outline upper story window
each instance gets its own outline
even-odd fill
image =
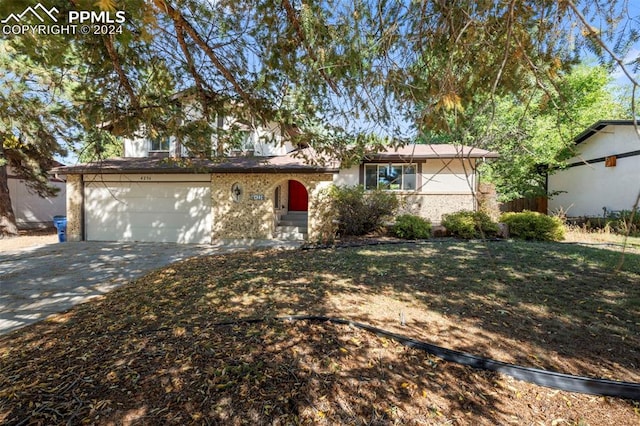
[[[170,148],[170,138],[167,136],[160,136],[155,138],[151,139],[150,147],[150,151],[155,152],[168,152]]]
[[[370,190],[378,189],[389,190],[402,190],[411,191],[416,190],[416,164],[367,164],[365,167],[365,189]]]
[[[248,131],[241,131],[241,149],[244,151],[253,151],[255,150],[255,146],[252,133]]]

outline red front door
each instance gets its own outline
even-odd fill
[[[288,187],[289,192],[288,201],[289,204],[288,209],[290,211],[308,211],[308,194],[306,189],[299,181],[289,180]]]

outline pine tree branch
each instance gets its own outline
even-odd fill
[[[319,63],[319,60],[307,42],[304,32],[301,27],[295,11],[289,0],[283,0],[282,2],[286,12],[288,19],[294,28],[301,44],[303,45],[309,56],[314,62]],[[339,89],[335,83],[326,73],[321,67],[319,71],[322,77],[333,91],[336,95],[340,96]]]
[[[181,27],[204,52],[222,75],[233,87],[249,108],[255,104],[254,100],[251,95],[247,92],[243,88],[232,73],[220,60],[209,44],[205,41],[189,21],[179,11],[164,0],[153,0],[156,7],[167,15],[174,23],[178,31]]]
[[[120,59],[113,44],[112,35],[106,35],[102,37],[103,41],[113,65],[114,69],[118,75],[119,80],[124,89],[127,93],[131,101],[132,107],[137,110],[139,107],[139,101],[127,76],[123,69],[121,64]]]

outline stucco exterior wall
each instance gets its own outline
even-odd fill
[[[633,125],[609,125],[604,128],[586,140],[576,146],[576,148],[579,154],[575,157],[569,160],[568,163],[585,160],[639,150],[640,148],[640,141]]]
[[[67,175],[66,196],[66,208],[67,224],[66,235],[67,241],[72,242],[82,241],[83,235],[83,186],[82,175]]]
[[[55,196],[47,197],[41,197],[37,194],[30,191],[22,179],[13,176],[13,171],[9,167],[8,172],[9,178],[7,182],[11,198],[11,202],[17,225],[20,228],[34,228],[51,226],[53,216],[66,214],[66,186],[64,182],[60,181],[49,181],[50,185],[56,187],[60,190]]]
[[[334,174],[334,184],[337,186],[355,186],[361,184],[360,177],[360,165],[356,165],[349,168],[341,169],[339,173]]]
[[[476,190],[475,160],[452,158],[436,158],[422,161],[419,166],[421,171],[420,175],[421,186],[417,191],[426,194],[469,194]],[[334,176],[334,183],[339,186],[344,185],[351,186],[362,184],[359,165],[340,170],[340,172]],[[384,164],[372,162],[370,164]],[[393,162],[393,164],[399,164],[399,162]]]
[[[474,159],[437,158],[435,159],[428,159],[420,164],[420,174],[419,181],[421,185],[416,192],[395,191],[401,200],[401,213],[410,213],[430,219],[434,224],[439,224],[442,219],[442,215],[462,210],[475,210],[477,204],[474,199],[474,194],[477,185]],[[344,170],[334,176],[334,185],[345,185],[350,186],[362,184],[358,165]]]
[[[617,158],[615,167],[606,167],[604,162],[585,164],[579,162],[640,150],[640,142],[632,126],[608,126],[585,141],[576,146],[579,154],[568,161],[569,165],[574,163],[579,165],[561,170],[549,175],[548,190],[551,195],[548,204],[548,213],[557,213],[561,211],[570,217],[591,216],[603,216],[603,206],[608,210],[630,210],[634,204],[640,180],[640,156]]]
[[[586,216],[603,216],[603,206],[609,211],[614,210],[630,210],[634,204],[640,180],[640,156],[617,159],[615,167],[606,167],[604,162],[567,168],[549,176],[549,193],[560,191],[562,192],[549,198],[548,207],[549,213],[563,212],[569,217]]]
[[[308,238],[312,240],[318,237],[320,225],[313,212],[317,209],[316,201],[317,195],[323,188],[328,187],[332,181],[332,174],[271,174],[267,173],[247,174],[220,173],[211,175],[212,215],[213,219],[212,240],[256,239],[270,239],[274,237],[275,226],[276,222],[274,200],[275,188],[280,185],[285,197],[288,180],[296,180],[303,184],[309,193],[309,204],[308,208],[309,220]],[[243,192],[239,200],[235,201],[231,189],[236,182]]]

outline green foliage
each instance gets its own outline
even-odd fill
[[[124,153],[124,149],[122,140],[114,136],[111,133],[101,129],[93,128],[87,131],[84,135],[78,156],[78,160],[81,162],[85,162],[98,161],[115,157],[122,157]]]
[[[610,0],[608,7],[592,8],[586,19],[611,24],[598,34],[582,18],[575,2],[518,1],[394,2],[375,0],[369,2],[273,1],[225,0],[213,1],[156,1],[130,0],[126,2],[79,0],[72,2],[53,0],[62,17],[71,10],[127,9],[121,32],[104,36],[71,37],[67,34],[6,34],[1,44],[12,49],[9,60],[0,62],[0,114],[2,139],[17,135],[43,157],[60,150],[57,140],[69,141],[85,131],[100,126],[117,137],[136,137],[142,129],[149,134],[180,136],[196,156],[224,155],[224,149],[209,149],[216,116],[238,116],[241,108],[254,125],[278,125],[286,138],[336,158],[357,162],[373,134],[380,140],[406,140],[415,138],[412,126],[451,134],[454,141],[499,151],[504,158],[486,171],[502,193],[511,198],[541,190],[541,176],[534,173],[539,162],[551,164],[567,154],[565,145],[544,143],[560,127],[563,142],[572,134],[572,126],[586,127],[577,117],[587,117],[583,105],[600,104],[588,111],[616,118],[600,101],[601,77],[562,82],[576,55],[568,46],[591,49],[603,63],[609,58],[599,42],[612,40],[613,53],[624,59],[637,38],[637,22],[631,21],[628,1]],[[23,12],[26,1],[0,2],[0,17]],[[186,97],[201,107],[194,115],[180,101]],[[373,151],[383,146],[374,142]]]
[[[509,212],[502,215],[499,222],[507,224],[509,228],[509,234],[513,237],[528,240],[553,241],[560,241],[564,239],[564,226],[562,220],[557,217],[548,216],[541,213],[529,211],[521,212]]]
[[[366,234],[377,230],[383,226],[385,220],[389,219],[398,208],[399,202],[395,194],[381,190],[369,191],[365,191],[362,185],[356,186],[333,186],[331,193],[337,213],[338,227],[338,234],[343,235],[357,236]]]
[[[526,95],[539,85],[549,90],[574,57],[569,44],[598,49],[598,40],[580,33],[581,27],[566,22],[580,22],[572,3],[526,0],[507,4],[499,1],[413,2],[320,2],[224,0],[171,2],[135,0],[124,2],[78,0],[70,3],[56,0],[61,16],[70,10],[127,9],[122,32],[105,37],[69,37],[65,34],[13,35],[7,37],[13,46],[35,63],[52,68],[70,67],[63,77],[72,84],[73,109],[85,129],[106,122],[115,136],[130,136],[141,128],[175,136],[187,120],[211,120],[217,115],[228,112],[230,102],[241,106],[257,124],[280,124],[285,132],[323,152],[349,156],[353,141],[366,134],[397,138],[415,136],[406,124],[411,121],[421,128],[449,131],[468,121],[478,106],[495,97],[522,93],[526,110]],[[623,0],[613,0],[610,7],[594,9],[589,16],[599,22],[617,22],[628,15],[628,6]],[[623,58],[637,32],[632,24],[618,35],[614,51]],[[201,117],[195,117],[177,107],[177,94],[187,94],[202,106]],[[199,144],[210,130],[201,125],[193,131],[201,134],[189,141],[199,155],[220,155],[222,150],[209,151]],[[5,2],[0,5],[0,16],[23,12],[25,2]],[[582,87],[567,89],[573,99]]]
[[[0,40],[0,81],[0,164],[11,166],[14,173],[18,175],[33,192],[41,196],[50,196],[57,193],[57,188],[50,185],[48,172],[53,167],[55,155],[66,155],[66,150],[60,145],[59,140],[73,140],[74,135],[69,132],[69,124],[73,122],[72,114],[67,107],[65,95],[66,86],[62,81],[60,69],[50,69],[34,64],[31,59],[17,51],[6,40]],[[6,212],[0,211],[0,217]]]
[[[443,215],[442,224],[453,236],[466,239],[491,237],[496,236],[499,230],[498,224],[492,221],[490,217],[485,213],[480,211],[475,212],[471,211],[460,211],[454,213]]]
[[[457,143],[475,146],[497,152],[500,157],[485,164],[482,169],[484,179],[495,185],[501,201],[541,196],[545,194],[546,165],[552,167],[562,165],[573,153],[573,137],[598,120],[605,118],[609,119],[630,118],[620,99],[616,98],[610,86],[610,77],[606,67],[581,64],[559,74],[556,82],[543,87],[532,87],[519,93],[496,96],[477,95],[464,112],[458,112],[456,125],[452,122],[452,131],[424,131],[423,141],[435,143]]]
[[[615,231],[622,234],[636,236],[640,234],[640,211],[636,209],[637,210],[624,210],[616,212],[612,212],[609,214],[609,218],[613,223]]]
[[[430,221],[419,216],[405,214],[397,217],[392,229],[393,235],[405,239],[425,239],[431,237],[431,223]]]

